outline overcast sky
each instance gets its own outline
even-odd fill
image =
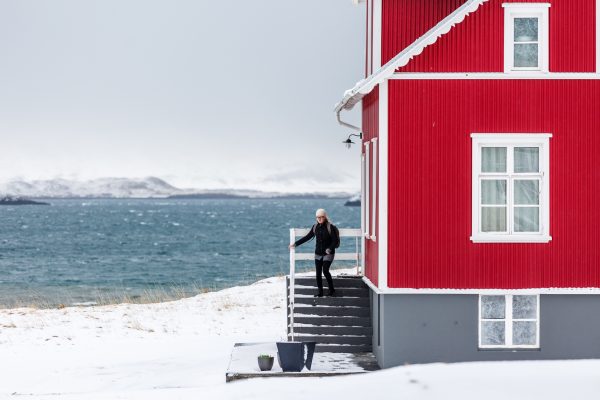
[[[161,177],[180,187],[214,188],[225,187],[288,190],[360,190],[358,145],[349,151],[340,143],[351,131],[338,126],[332,109],[343,93],[364,75],[364,5],[355,6],[351,0],[161,0],[0,0],[0,180],[65,178],[82,180],[100,177]],[[358,112],[349,117],[358,124]]]

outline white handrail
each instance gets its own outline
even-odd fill
[[[290,249],[290,267],[289,290],[289,296],[290,328],[290,332],[291,340],[294,341],[294,314],[295,282],[295,246]],[[290,231],[290,244],[294,244],[296,235],[295,234],[295,230],[293,227]]]
[[[339,229],[340,238],[345,237],[355,237],[355,252],[351,253],[347,252],[336,252],[335,257],[336,260],[351,261],[355,261],[356,265],[357,275],[363,275],[364,271],[364,267],[361,262],[362,258],[361,250],[364,237],[360,229]],[[289,287],[289,294],[290,332],[291,340],[294,341],[294,317],[295,295],[295,264],[297,260],[314,260],[314,253],[296,253],[295,248],[290,248],[290,264]],[[305,235],[309,232],[310,228],[290,228],[290,245],[295,243],[296,237]]]

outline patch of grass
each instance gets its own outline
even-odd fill
[[[39,309],[61,309],[71,306],[99,306],[117,304],[146,304],[159,303],[178,300],[214,291],[216,288],[205,287],[198,284],[182,285],[173,284],[168,286],[152,285],[140,292],[134,293],[124,288],[107,292],[98,291],[88,299],[74,298],[66,289],[57,292],[51,295],[43,295],[37,291],[31,291],[25,294],[13,298],[0,305],[0,309],[26,308]]]

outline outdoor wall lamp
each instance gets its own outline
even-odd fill
[[[355,136],[362,140],[363,134],[362,136],[362,132],[360,132],[357,134],[351,133],[348,137],[347,139],[342,142],[343,143],[346,145],[346,148],[350,149],[352,144],[356,144],[351,139],[352,136]]]

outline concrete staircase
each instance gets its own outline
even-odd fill
[[[372,329],[370,311],[369,290],[360,277],[356,276],[339,276],[333,278],[336,291],[335,297],[328,297],[316,298],[312,296],[318,292],[315,277],[295,277],[294,340],[299,341],[317,341],[316,352],[323,352],[363,353],[372,351]],[[288,340],[291,340],[290,295],[290,280],[287,276],[287,300]],[[326,295],[327,291],[326,279],[323,280]]]

